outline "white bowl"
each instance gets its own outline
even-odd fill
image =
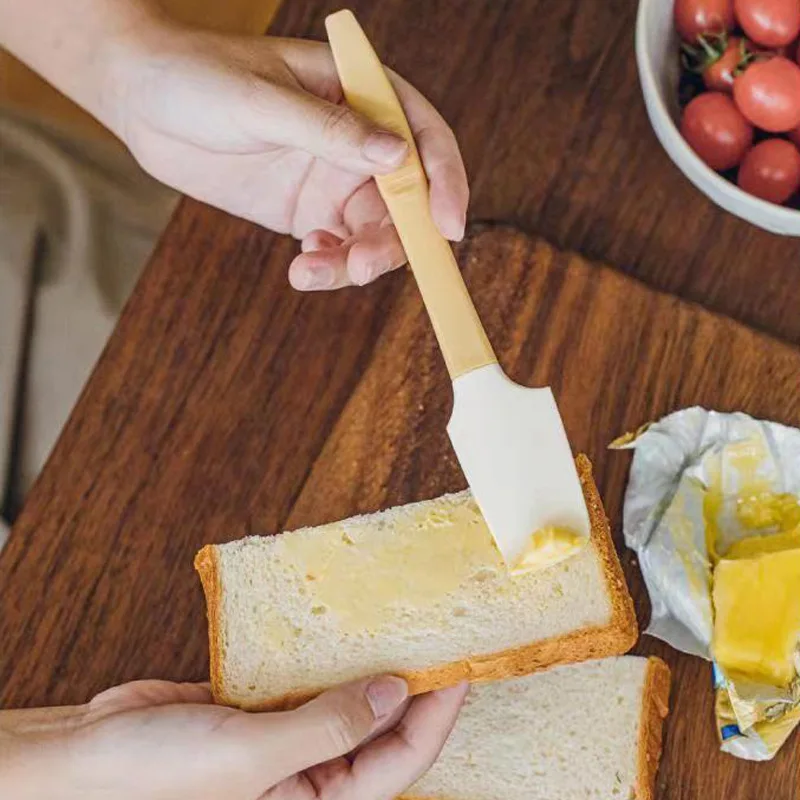
[[[735,215],[773,233],[800,237],[800,211],[776,205],[751,196],[707,167],[688,145],[679,132],[676,122],[679,118],[677,92],[679,76],[679,43],[673,22],[673,0],[640,0],[636,32],[636,58],[647,112],[657,137],[672,160],[690,181],[716,204]]]

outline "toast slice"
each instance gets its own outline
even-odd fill
[[[509,576],[469,490],[340,522],[269,537],[253,537],[203,548],[194,560],[204,588],[208,609],[212,688],[217,702],[254,711],[294,707],[336,684],[383,672],[404,676],[414,694],[456,684],[462,680],[485,681],[530,673],[556,665],[621,654],[633,647],[638,633],[635,615],[587,457],[579,456],[576,461],[592,524],[590,543],[571,558],[538,572]]]
[[[547,672],[473,687],[455,727],[437,762],[404,796],[404,800],[603,800],[652,800],[661,751],[663,721],[668,711],[670,671],[661,659],[624,656],[557,668]]]

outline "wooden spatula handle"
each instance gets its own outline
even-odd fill
[[[397,229],[432,323],[452,379],[497,360],[467,290],[449,243],[439,232],[431,216],[428,183],[403,109],[381,63],[353,14],[345,9],[326,18],[326,26],[337,69],[347,102],[354,109],[383,128],[401,134],[409,144],[409,154],[403,166],[393,173],[376,177],[377,185]]]

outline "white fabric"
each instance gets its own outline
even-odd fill
[[[82,140],[67,133],[0,109],[0,496],[13,468],[17,490],[25,493],[43,465],[115,323],[116,317],[175,205],[177,195],[145,175],[126,152],[110,143]],[[15,426],[20,433],[16,464],[11,465],[9,451]],[[23,377],[21,419],[14,409]],[[5,536],[0,528],[0,546]]]

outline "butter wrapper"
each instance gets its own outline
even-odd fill
[[[611,448],[635,450],[624,502],[623,522],[626,545],[636,551],[652,605],[652,617],[646,632],[689,654],[713,661],[714,620],[714,565],[740,541],[786,533],[788,525],[800,524],[800,517],[780,516],[783,507],[800,508],[800,431],[780,424],[754,419],[742,413],[720,413],[697,407],[681,410],[612,443]],[[795,680],[788,686],[774,686],[737,674],[727,675],[719,664],[714,664],[717,727],[722,750],[740,758],[759,761],[771,759],[800,721],[800,655],[795,652]],[[758,502],[760,497],[776,499],[762,509]],[[790,588],[800,599],[800,585]]]

